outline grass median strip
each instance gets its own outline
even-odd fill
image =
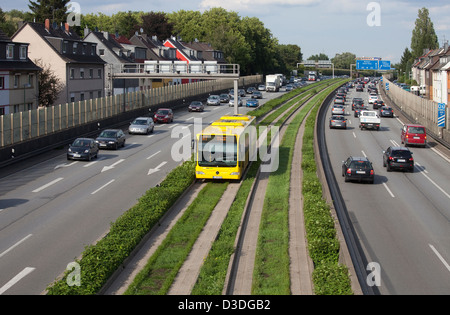
[[[228,186],[228,182],[222,183],[208,183],[202,190],[180,219],[174,226],[162,243],[149,260],[147,264],[144,268],[136,277],[125,293],[126,294],[141,295],[146,294],[150,295],[155,294],[166,294],[168,291],[176,275],[189,253],[206,222]]]

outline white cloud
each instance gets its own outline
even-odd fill
[[[207,10],[216,7],[221,7],[227,10],[230,10],[238,12],[241,11],[258,10],[260,8],[267,6],[305,6],[316,5],[323,1],[321,0],[229,0],[225,1],[221,0],[202,0],[199,6],[200,6],[201,10]]]

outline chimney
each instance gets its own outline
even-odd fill
[[[108,39],[109,41],[109,33],[107,31],[103,31],[103,35],[107,41]]]
[[[70,29],[69,24],[67,23],[65,23],[64,27],[65,25],[65,31],[68,35],[70,31]]]
[[[46,19],[45,22],[45,28],[48,32],[50,29],[50,23],[49,19]]]

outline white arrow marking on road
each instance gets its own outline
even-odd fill
[[[109,166],[107,166],[103,167],[102,171],[100,172],[103,172],[114,168],[115,166],[124,161],[124,159],[121,159],[111,165]]]
[[[148,175],[149,175],[158,171],[160,171],[158,170],[168,162],[163,162],[155,168],[153,169],[149,169]]]
[[[79,162],[77,161],[75,161],[69,164],[65,163],[57,165],[54,169],[55,169],[55,170],[59,168],[63,168],[71,166]]]

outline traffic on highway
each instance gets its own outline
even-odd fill
[[[388,103],[379,90],[378,77],[364,83],[360,79],[340,89],[345,95],[344,108],[345,128],[332,128],[331,121],[335,119],[333,109],[328,110],[327,117],[330,121],[330,128],[325,129],[325,137],[334,175],[345,203],[351,223],[356,234],[356,239],[364,254],[367,264],[367,282],[382,294],[440,294],[450,292],[448,256],[450,257],[448,242],[450,235],[448,225],[450,218],[450,192],[448,186],[450,174],[448,150],[426,134],[426,129],[422,126],[410,123],[400,112],[390,108],[390,115],[382,115],[387,106],[379,106],[378,102]],[[371,121],[361,120],[366,114]],[[334,107],[334,99],[329,105]]]

